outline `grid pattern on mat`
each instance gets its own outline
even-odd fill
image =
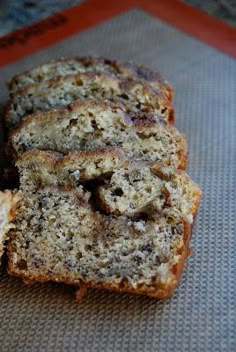
[[[235,247],[236,243],[235,229],[236,207],[236,161],[234,157],[236,124],[235,114],[236,110],[236,64],[234,60],[176,30],[168,25],[139,10],[132,10],[98,26],[83,32],[4,68],[0,72],[2,78],[1,87],[1,104],[5,101],[7,94],[2,82],[17,72],[62,55],[76,55],[95,54],[122,59],[132,59],[160,70],[173,85],[176,93],[175,98],[177,125],[188,137],[189,145],[189,174],[202,185],[204,195],[193,233],[192,246],[195,254],[188,260],[188,267],[173,298],[162,302],[143,297],[92,290],[79,305],[74,301],[72,289],[52,284],[44,285],[25,286],[20,280],[3,276],[0,282],[0,351],[58,351],[94,351],[114,352],[123,351],[156,351],[227,352],[236,350],[236,307],[235,302],[236,282],[234,278],[236,267]]]

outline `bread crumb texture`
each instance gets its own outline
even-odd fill
[[[127,153],[130,158],[138,160],[146,160],[165,163],[164,164],[184,169],[186,165],[187,157],[187,143],[184,137],[175,127],[163,122],[155,114],[145,114],[131,115],[126,112],[123,106],[107,102],[103,102],[92,99],[79,100],[65,108],[55,109],[51,111],[43,113],[37,113],[29,116],[15,129],[12,132],[9,139],[11,148],[16,159],[18,154],[33,148],[56,151],[65,154],[74,150],[95,150],[99,148],[114,146],[122,147]]]
[[[99,73],[90,72],[88,73],[83,73],[62,77],[56,77],[49,80],[26,86],[12,95],[8,103],[5,116],[5,121],[8,128],[12,128],[26,116],[38,111],[48,111],[56,107],[62,106],[66,106],[76,100],[80,99],[95,98],[101,100],[108,100],[112,102],[123,104],[127,112],[134,113],[141,112],[158,114],[162,119],[167,121],[172,118],[173,109],[165,94],[161,91],[156,91],[145,81],[137,79],[124,80],[119,78]]]
[[[147,81],[154,89],[163,91],[167,95],[169,100],[171,101],[173,96],[173,89],[165,79],[157,72],[142,65],[139,65],[133,62],[124,62],[122,63],[115,60],[112,60],[99,57],[78,57],[76,58],[66,58],[55,60],[37,67],[29,71],[14,76],[8,83],[9,89],[12,93],[28,85],[37,83],[51,79],[57,76],[65,76],[77,73],[94,72],[94,71],[111,75],[117,77],[125,79],[139,78]]]
[[[158,298],[169,297],[178,283],[188,255],[192,225],[198,209],[201,196],[200,187],[184,172],[187,162],[187,143],[185,137],[174,126],[173,89],[159,73],[141,65],[96,57],[61,58],[14,76],[8,83],[10,95],[4,114],[5,127],[9,134],[6,150],[9,160],[17,166],[20,178],[20,186],[18,191],[0,193],[0,256],[7,239],[8,273],[24,278],[25,282],[36,281],[58,281],[78,286],[77,299],[81,299],[89,287],[101,288],[143,294]]]
[[[157,297],[169,295],[177,284],[179,272],[186,255],[187,242],[190,234],[186,230],[196,213],[200,196],[199,187],[191,181],[187,175],[174,169],[154,164],[131,162],[120,148],[107,148],[96,152],[83,152],[71,153],[64,157],[58,154],[34,150],[23,154],[18,162],[21,178],[20,194],[21,202],[14,221],[15,228],[10,231],[10,241],[8,249],[9,261],[9,272],[29,279],[46,281],[51,280],[79,284],[81,280],[87,285],[141,293]]]

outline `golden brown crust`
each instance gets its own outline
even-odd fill
[[[112,109],[118,109],[123,112],[123,116],[126,124],[131,124],[131,120],[129,116],[125,111],[124,105],[120,104],[116,104],[112,102],[108,101],[103,101],[95,99],[89,99],[89,98],[85,100],[81,99],[77,100],[65,107],[58,107],[48,111],[44,112],[39,111],[27,116],[27,117],[20,121],[16,128],[14,128],[10,131],[8,141],[6,145],[6,154],[16,159],[17,155],[13,147],[12,142],[13,138],[22,130],[20,129],[26,128],[30,125],[36,120],[38,120],[46,123],[48,121],[56,115],[58,118],[63,120],[67,113],[75,111],[80,108],[83,107],[85,110],[90,107],[94,107],[94,108],[98,107],[105,110],[109,108]]]
[[[53,168],[59,161],[63,159],[63,155],[59,153],[48,151],[43,151],[36,149],[32,149],[34,150],[27,151],[19,156],[16,165],[19,165],[27,163],[35,160],[36,158],[38,162],[42,162],[43,164],[47,164],[51,166]]]
[[[185,137],[173,126],[164,121],[153,113],[144,113],[130,114],[126,113],[123,105],[114,103],[107,101],[102,101],[94,99],[89,99],[83,100],[79,99],[66,107],[61,107],[45,112],[38,112],[28,116],[19,123],[17,127],[13,129],[10,133],[8,142],[6,146],[6,154],[14,160],[16,160],[18,154],[14,148],[14,138],[18,136],[18,134],[22,135],[27,128],[30,128],[37,131],[38,124],[46,128],[50,121],[56,118],[56,121],[62,121],[67,117],[78,112],[82,107],[82,111],[87,111],[92,108],[101,110],[105,112],[116,110],[122,119],[125,125],[130,126],[138,133],[151,131],[149,133],[154,133],[156,128],[160,127],[163,128],[172,135],[175,142],[179,147],[178,158],[180,164],[175,166],[181,169],[185,169],[187,162],[187,143]]]
[[[169,100],[171,101],[173,97],[173,89],[166,80],[162,77],[160,73],[140,64],[138,64],[132,61],[124,62],[120,62],[116,60],[107,59],[102,57],[84,57],[80,58],[75,58],[80,62],[86,65],[92,65],[95,67],[99,64],[106,65],[112,68],[114,72],[122,74],[130,78],[136,77],[148,81],[154,88],[158,90],[162,89],[167,91],[169,96]],[[69,59],[63,59],[64,62]]]
[[[133,163],[132,162],[132,161],[128,159],[126,152],[121,148],[119,147],[113,146],[111,147],[100,148],[96,150],[87,150],[75,151],[69,152],[66,156],[65,155],[63,160],[61,159],[60,163],[60,167],[62,167],[70,163],[76,162],[76,160],[81,159],[92,160],[90,161],[103,159],[106,157],[117,159],[121,161],[125,164]]]
[[[169,112],[168,110],[169,115],[168,118],[168,122],[171,124],[175,124],[175,112],[173,107],[170,107],[168,108]]]
[[[86,73],[79,73],[72,75],[68,75],[64,77],[58,76],[54,77],[49,80],[30,84],[24,87],[10,95],[11,99],[8,103],[8,106],[14,98],[14,97],[24,95],[24,93],[33,93],[35,89],[39,86],[45,87],[52,86],[58,82],[62,81],[66,84],[66,81],[70,81],[72,79],[78,80],[84,77],[88,79],[94,79],[99,76],[103,83],[110,82],[118,85],[124,89],[131,89],[138,84],[143,85],[144,92],[160,99],[160,101],[167,101],[167,98],[164,92],[160,91],[156,91],[144,81],[137,79],[130,80],[120,79],[111,75],[107,74],[92,72]]]
[[[173,89],[165,79],[161,76],[159,72],[153,70],[143,65],[134,63],[135,62],[130,61],[124,64],[121,66],[129,69],[131,74],[135,74],[138,77],[142,78],[146,80],[156,89],[164,89],[168,92],[169,101],[173,101]]]
[[[43,151],[36,149],[30,150],[20,155],[16,163],[22,172],[26,168],[32,169],[36,174],[37,182],[42,182],[47,185],[57,185],[58,182],[63,184],[66,188],[71,187],[70,179],[69,175],[80,168],[80,180],[85,181],[90,178],[98,177],[103,174],[110,172],[122,166],[127,165],[127,166],[131,163],[123,149],[116,147],[109,147],[101,149],[72,152],[63,157],[63,155],[58,153],[47,151]],[[95,168],[91,170],[87,169],[87,166],[89,166],[90,162],[94,163]],[[96,163],[100,165],[97,168]]]
[[[85,109],[85,110],[92,107],[102,109],[120,110],[123,114],[124,119],[126,124],[133,124],[137,131],[142,131],[149,128],[149,129],[158,124],[164,125],[168,129],[174,132],[178,129],[170,125],[160,117],[155,114],[151,113],[146,113],[142,112],[133,114],[131,113],[126,113],[124,105],[107,101],[103,101],[92,98],[87,98],[86,100],[80,99],[75,100],[74,102],[65,107],[56,107],[50,110],[45,112],[39,111],[29,115],[27,117],[20,121],[16,128],[12,129],[9,135],[10,141],[18,132],[22,128],[28,127],[34,120],[45,121],[50,120],[53,116],[57,115],[58,119],[63,119],[66,114],[71,112],[75,112],[81,107]]]
[[[122,92],[129,92],[132,94],[136,94],[136,90],[142,90],[142,96],[149,96],[150,107],[152,104],[159,108],[163,107],[165,111],[166,116],[170,123],[173,123],[173,109],[169,101],[166,92],[161,90],[157,91],[145,81],[138,79],[127,80],[116,77],[107,74],[88,72],[90,73],[81,73],[74,75],[70,75],[63,77],[61,76],[52,78],[49,80],[40,82],[35,84],[31,84],[24,87],[11,95],[10,99],[8,101],[5,112],[4,117],[6,125],[12,127],[11,114],[12,106],[17,103],[17,99],[25,95],[34,95],[36,91],[46,91],[48,87],[52,88],[60,84],[66,85],[67,82],[76,82],[82,79],[89,81],[95,81],[99,80],[103,85],[112,89],[115,87]]]
[[[46,66],[51,67],[55,66],[59,63],[67,63],[73,61],[77,62],[83,65],[85,69],[92,66],[95,72],[99,64],[104,68],[104,70],[117,75],[121,74],[125,77],[130,78],[137,78],[145,80],[150,84],[157,90],[162,90],[166,92],[168,96],[168,100],[171,102],[173,98],[173,89],[166,80],[157,72],[143,65],[137,64],[131,61],[125,62],[120,62],[116,60],[107,59],[102,57],[91,57],[77,57],[72,59],[68,58],[63,58],[49,62],[36,68],[36,70],[39,70]],[[35,72],[35,68],[32,71],[24,72],[13,77],[8,83],[8,87],[10,91],[13,91],[17,86],[24,76],[29,76],[31,72]],[[44,80],[48,73],[38,75],[37,82]]]
[[[88,286],[84,283],[82,282],[84,281],[80,281],[79,286],[76,290],[75,297],[76,302],[79,303],[80,303],[80,302],[87,293],[88,289]]]
[[[182,150],[179,154],[180,154],[180,162],[178,168],[178,169],[183,170],[185,170],[187,166],[188,160],[187,146],[186,148]]]
[[[21,167],[36,163],[40,166],[38,172],[40,172],[40,168],[46,167],[54,173],[60,173],[60,171],[72,167],[71,171],[75,170],[81,162],[91,161],[98,164],[106,159],[112,160],[110,165],[106,166],[106,170],[100,170],[101,173],[104,172],[114,171],[114,167],[126,167],[134,165],[149,165],[154,173],[162,177],[168,179],[168,173],[175,173],[180,175],[185,179],[187,183],[192,182],[193,192],[193,197],[195,201],[193,208],[193,215],[199,207],[201,196],[201,190],[198,184],[194,183],[184,170],[176,169],[166,166],[160,163],[152,162],[145,162],[133,161],[128,158],[127,155],[123,149],[118,147],[108,147],[95,150],[84,150],[71,152],[64,156],[58,153],[49,151],[42,151],[37,149],[33,149],[19,155],[16,165]],[[88,176],[86,170],[81,170],[81,179],[87,179]]]
[[[123,149],[118,147],[105,147],[107,148],[102,148],[95,150],[88,150],[74,151],[69,153],[65,156],[59,153],[50,151],[44,151],[36,149],[29,150],[24,153],[20,155],[17,161],[17,165],[20,165],[36,160],[43,163],[48,165],[55,169],[65,166],[71,163],[72,164],[78,160],[82,159],[83,160],[89,160],[94,161],[102,159],[106,157],[113,157],[122,161],[125,163],[128,162],[132,162],[128,159],[127,155]]]

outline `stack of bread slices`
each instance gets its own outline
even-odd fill
[[[144,294],[156,298],[169,297],[178,283],[188,255],[192,225],[200,202],[201,190],[185,172],[187,161],[187,144],[184,136],[174,127],[173,92],[169,84],[157,73],[143,66],[129,62],[123,63],[101,58],[86,57],[53,61],[12,78],[9,84],[10,95],[5,114],[5,123],[8,133],[7,152],[9,160],[17,166],[20,180],[18,190],[2,192],[0,198],[0,253],[7,246],[8,270],[9,274],[21,277],[26,281],[54,281],[72,284],[78,287],[78,297],[90,287]]]

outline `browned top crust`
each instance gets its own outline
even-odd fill
[[[8,127],[11,127],[18,123],[22,118],[37,111],[47,111],[55,107],[67,105],[79,98],[83,99],[88,98],[92,98],[105,99],[124,104],[127,112],[136,112],[140,111],[147,112],[153,112],[162,115],[162,118],[173,123],[173,109],[170,105],[167,95],[164,91],[157,91],[151,87],[148,83],[142,80],[136,79],[129,80],[103,74],[91,72],[89,73],[81,73],[74,75],[57,77],[35,84],[28,85],[14,93],[8,103],[6,109],[5,120]]]
[[[133,161],[129,159],[123,149],[118,147],[109,147],[101,149],[71,152],[64,156],[58,153],[46,151],[41,151],[36,149],[28,151],[20,155],[16,164],[21,170],[28,169],[33,171],[35,182],[51,185],[59,185],[57,184],[69,185],[71,181],[74,183],[74,177],[72,180],[71,175],[79,171],[79,181],[82,182],[92,179],[111,174],[117,170],[123,169],[128,170],[136,169],[137,167],[141,169],[148,166],[153,173],[168,183],[171,179],[180,177],[182,179],[181,183],[186,185],[186,188],[191,189],[192,215],[195,215],[199,206],[201,196],[201,192],[200,188],[184,171],[165,166],[159,163],[141,162]],[[191,224],[192,219],[189,220]]]
[[[58,177],[68,177],[69,174],[79,169],[80,169],[80,180],[87,180],[115,170],[123,166],[128,166],[135,162],[130,161],[123,149],[116,147],[107,147],[101,149],[71,152],[64,156],[59,153],[48,151],[43,151],[36,149],[30,150],[20,155],[16,163],[16,165],[22,169],[27,168],[34,170],[36,179],[43,179],[43,182],[47,184],[58,184]],[[91,168],[88,168],[89,165],[95,166]]]
[[[12,130],[9,137],[8,152],[13,158],[17,158],[17,155],[27,150],[36,148],[46,150],[52,150],[65,154],[72,150],[85,149],[83,150],[112,145],[118,145],[124,148],[128,152],[130,157],[136,159],[160,161],[167,165],[182,169],[186,168],[187,156],[187,142],[183,135],[173,126],[165,122],[157,115],[150,113],[144,113],[128,114],[123,105],[110,102],[93,99],[87,99],[76,101],[66,107],[62,107],[44,112],[38,112],[28,116],[19,123],[16,128]]]
[[[126,78],[134,78],[136,77],[148,81],[155,89],[166,91],[170,101],[172,101],[173,93],[173,89],[165,79],[157,72],[149,68],[131,61],[125,62],[120,62],[116,60],[113,60],[100,57],[93,57],[89,56],[87,57],[63,58],[52,61],[39,66],[29,71],[24,72],[13,77],[8,83],[9,90],[13,92],[30,83],[35,83],[52,78],[54,76],[64,75],[79,72],[85,72],[94,71],[107,73]],[[64,66],[64,72],[60,69]]]

